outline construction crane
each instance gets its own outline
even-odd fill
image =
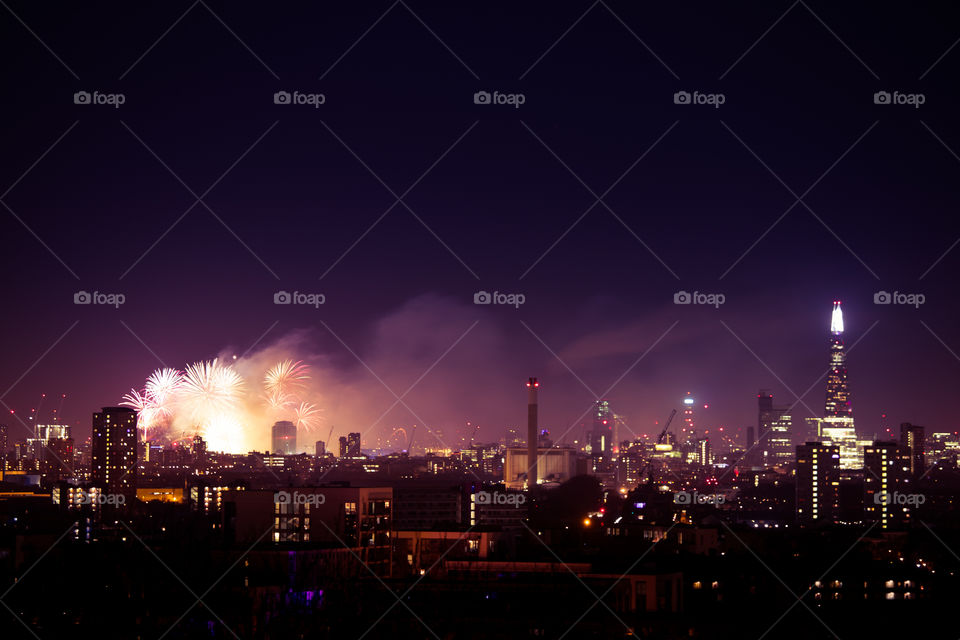
[[[331,425],[329,433],[327,438],[325,442],[325,452],[332,452],[332,444],[330,441],[334,429],[334,425]]]
[[[677,410],[673,409],[657,439],[657,444],[662,444],[665,438],[671,423],[677,412]],[[646,484],[649,485],[652,483],[652,473],[648,473],[652,465],[652,460],[648,460],[643,470],[639,476],[640,478],[647,477]]]
[[[659,435],[657,441],[658,444],[662,444],[664,438],[671,423],[677,412],[674,408],[667,420],[663,429]]]

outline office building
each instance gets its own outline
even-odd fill
[[[271,452],[275,454],[290,455],[296,453],[297,445],[297,429],[295,423],[288,421],[278,421],[272,427],[272,441]]]
[[[915,479],[920,477],[924,473],[926,461],[925,460],[925,431],[923,426],[913,425],[910,423],[902,423],[900,426],[900,445],[906,449],[910,457],[910,471],[911,477]]]

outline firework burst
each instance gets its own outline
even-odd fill
[[[157,370],[147,379],[145,388],[146,392],[156,403],[159,407],[164,408],[175,396],[182,384],[183,380],[183,373],[176,369],[170,368],[163,368]]]
[[[148,438],[150,433],[157,427],[158,427],[163,415],[152,396],[147,392],[142,392],[132,389],[129,393],[124,395],[120,404],[134,409],[138,415],[137,425],[144,437]]]
[[[302,428],[307,431],[313,431],[319,427],[320,423],[320,417],[321,413],[319,409],[315,404],[307,402],[301,402],[297,408],[294,421],[298,428]]]
[[[244,382],[242,378],[232,367],[224,366],[215,360],[196,363],[187,367],[183,375],[182,384],[179,388],[178,398],[185,404],[192,418],[202,420],[216,414],[230,413],[235,410],[242,397]]]
[[[282,396],[294,395],[297,390],[301,390],[309,379],[309,367],[300,361],[284,360],[268,370],[264,378],[264,384],[268,394]]]

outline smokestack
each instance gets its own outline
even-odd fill
[[[538,477],[537,470],[538,446],[538,391],[539,383],[536,377],[530,377],[527,383],[528,391],[528,417],[527,438],[528,456],[527,487],[529,488],[536,485]]]

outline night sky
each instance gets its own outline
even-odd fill
[[[708,406],[702,424],[737,428],[756,423],[756,390],[767,387],[800,418],[823,411],[831,302],[843,300],[854,416],[863,437],[908,420],[934,431],[959,429],[954,408],[960,374],[958,305],[960,166],[958,11],[939,3],[836,6],[832,3],[336,3],[70,3],[60,7],[17,0],[0,8],[3,96],[0,231],[3,240],[2,403],[24,415],[47,393],[46,414],[66,392],[63,419],[87,437],[92,411],[113,403],[158,367],[273,348],[310,361],[333,436],[361,430],[368,445],[393,427],[425,422],[452,443],[468,421],[481,424],[480,440],[491,441],[526,419],[524,380],[541,378],[541,421],[557,438],[583,418],[596,396],[604,396],[637,434],[650,433],[688,390]],[[275,291],[324,293],[322,307],[274,305]],[[522,307],[473,305],[478,290],[524,294]],[[679,290],[724,294],[722,307],[673,304]],[[125,294],[123,306],[74,305],[75,291]],[[873,304],[880,291],[924,294],[922,307]],[[77,91],[124,94],[122,106],[73,103]],[[273,103],[277,91],[325,95],[321,106]],[[474,104],[477,91],[523,94],[524,104]],[[723,105],[674,104],[677,91],[723,95]],[[878,91],[923,95],[923,105],[874,103]],[[371,429],[400,394],[410,393]]]

